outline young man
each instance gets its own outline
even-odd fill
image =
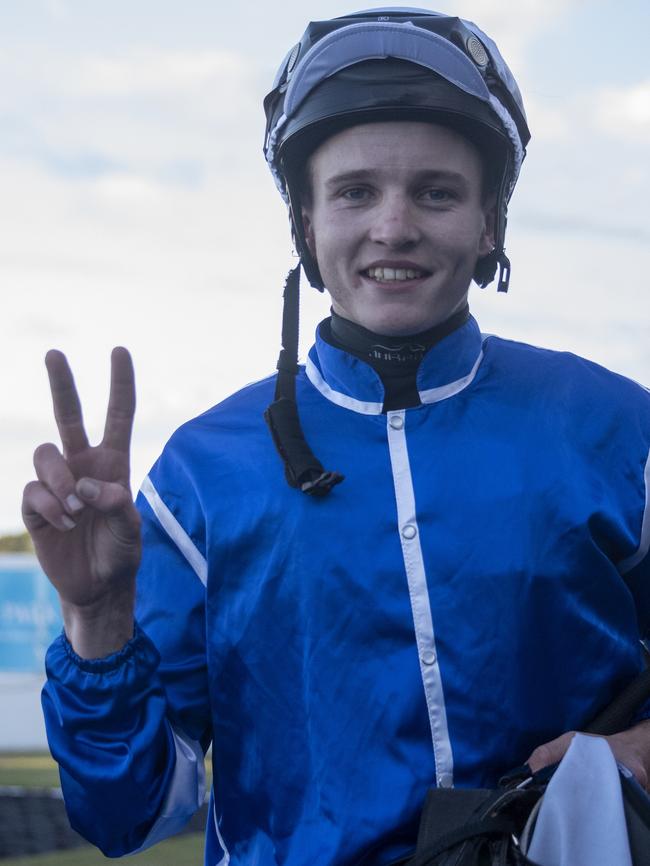
[[[584,360],[482,335],[466,306],[470,281],[509,283],[509,264],[504,251],[506,211],[529,138],[520,94],[494,43],[472,24],[432,13],[381,10],[313,24],[285,61],[267,100],[266,156],[290,208],[296,245],[310,282],[332,294],[332,318],[322,323],[305,369],[295,368],[297,272],[289,276],[279,375],[248,387],[177,431],[145,482],[135,511],[128,488],[128,448],[134,404],[133,374],[127,352],[116,349],[105,441],[89,449],[70,371],[59,352],[47,357],[64,454],[50,444],[36,449],[37,476],[25,491],[24,514],[43,567],[61,594],[66,632],[49,651],[44,713],[73,825],[110,855],[135,850],[175,831],[203,801],[202,754],[212,741],[214,777],[205,864],[386,864],[413,851],[421,806],[429,786],[493,786],[501,774],[530,757],[534,766],[559,758],[568,742],[552,738],[585,725],[642,666],[638,632],[648,628],[650,526],[646,512],[650,402],[645,390]],[[650,762],[647,723],[641,722],[609,743],[644,783]]]

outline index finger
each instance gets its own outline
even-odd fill
[[[88,446],[88,441],[83,422],[81,406],[71,369],[64,354],[57,350],[50,350],[46,355],[45,362],[48,374],[56,423],[60,436],[65,456],[85,450]]]
[[[103,441],[104,446],[117,450],[128,453],[135,410],[135,378],[132,360],[128,350],[123,347],[115,347],[111,355],[111,385]]]

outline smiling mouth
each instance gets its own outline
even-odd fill
[[[420,279],[428,275],[427,271],[413,268],[370,267],[361,272],[363,276],[365,276],[380,282],[402,282],[412,280]]]

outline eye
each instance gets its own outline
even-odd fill
[[[439,203],[444,203],[450,201],[456,197],[453,191],[445,188],[435,187],[424,189],[419,197],[426,202]]]
[[[370,190],[364,187],[360,187],[350,187],[343,190],[340,194],[342,198],[355,203],[364,201],[371,195]]]

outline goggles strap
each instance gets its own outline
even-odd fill
[[[263,414],[269,428],[276,448],[284,464],[286,479],[289,485],[313,496],[323,496],[344,479],[340,473],[326,471],[311,450],[305,439],[301,426],[297,408],[295,390],[295,379],[298,369],[300,263],[288,273],[285,283],[282,330],[282,346],[277,365],[278,372],[274,401]]]

